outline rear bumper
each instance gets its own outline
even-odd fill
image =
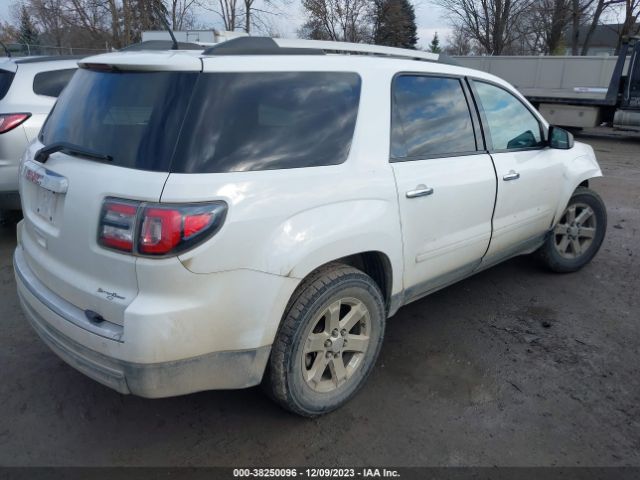
[[[253,386],[260,382],[270,353],[270,345],[252,349],[214,352],[185,359],[155,363],[140,363],[124,361],[89,348],[73,339],[62,331],[71,332],[77,337],[90,336],[92,341],[96,340],[105,345],[104,351],[110,351],[125,343],[123,327],[105,322],[98,324],[89,321],[81,310],[70,304],[47,288],[37,279],[25,261],[21,246],[18,246],[14,255],[14,267],[19,296],[23,310],[29,322],[40,337],[62,360],[91,378],[123,394],[129,393],[150,398],[166,397],[213,389],[235,389]]]

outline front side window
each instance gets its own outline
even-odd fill
[[[172,171],[179,173],[209,173],[281,169],[334,165],[342,163],[347,159],[354,133],[359,104],[361,81],[357,73],[339,72],[249,72],[245,73],[204,73],[198,80],[172,165]]]
[[[393,97],[392,116],[391,151],[392,158],[398,160],[411,159],[472,152],[476,150],[476,142],[470,112],[462,86],[459,79],[414,75],[403,75],[394,79],[392,93]]]
[[[43,72],[36,74],[34,78],[33,88],[35,94],[53,97],[58,97],[62,91],[69,82],[71,78],[77,69],[73,68],[71,69],[67,69]]]
[[[508,150],[541,147],[543,144],[540,125],[535,116],[525,107],[523,103],[510,93],[499,87],[475,80],[474,84],[487,120],[490,134],[494,150]]]

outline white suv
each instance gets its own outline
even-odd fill
[[[77,61],[83,57],[65,56],[40,56],[36,57],[12,58],[0,58],[0,210],[12,210],[21,208],[18,192],[18,168],[19,160],[29,143],[35,139],[57,98],[77,69]]]
[[[592,149],[547,123],[513,87],[489,74],[436,62],[437,56],[421,52],[325,42],[306,42],[247,37],[233,40],[201,52],[136,52],[107,54],[85,59],[50,115],[38,139],[23,156],[20,185],[25,219],[19,224],[14,263],[19,295],[27,318],[44,341],[71,366],[117,391],[148,397],[164,397],[211,389],[236,389],[263,383],[282,406],[308,417],[331,411],[347,401],[364,383],[380,352],[386,319],[408,303],[513,256],[538,251],[548,266],[557,271],[575,271],[591,260],[603,241],[607,215],[601,199],[587,187],[588,179],[602,175]]]

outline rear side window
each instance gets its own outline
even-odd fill
[[[69,82],[76,70],[75,67],[71,69],[57,70],[53,71],[41,72],[35,75],[33,83],[33,90],[35,94],[53,97],[58,97],[64,88]]]
[[[354,132],[360,96],[361,82],[358,74],[343,72],[264,72],[260,73],[205,73],[198,81],[172,166],[171,171],[182,173],[206,173],[297,168],[339,164],[345,161],[349,152]]]
[[[391,156],[397,161],[423,158],[444,155],[469,153],[476,151],[476,143],[472,121],[466,98],[459,79],[412,75],[403,75],[395,78],[392,90],[393,100],[392,111]]]
[[[15,73],[4,70],[0,70],[0,100],[5,97],[12,83]]]
[[[510,150],[526,148],[537,148],[543,146],[540,124],[536,118],[525,106],[522,102],[510,93],[500,87],[479,81],[473,81],[487,120],[490,134],[494,150]]]
[[[113,158],[112,164],[134,169],[168,172],[182,122],[198,73],[184,72],[108,72],[79,69],[59,98],[42,130],[41,139],[46,146],[56,142],[65,142],[90,149],[96,152]]]

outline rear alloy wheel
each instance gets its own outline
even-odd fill
[[[369,345],[370,324],[371,320],[369,312],[363,302],[355,298],[341,298],[332,303],[318,315],[309,325],[307,338],[301,355],[303,376],[310,389],[319,392],[331,392],[338,389],[349,380],[362,364]]]
[[[269,366],[264,383],[272,397],[286,409],[303,416],[312,417],[332,411],[347,402],[362,386],[372,369],[381,347],[385,322],[385,312],[382,294],[374,281],[362,271],[343,264],[332,264],[319,270],[304,281],[295,293],[273,345]]]
[[[572,272],[578,270],[591,261],[601,246],[605,233],[607,220],[606,209],[600,197],[593,191],[587,188],[579,187],[572,196],[558,223],[548,237],[545,243],[539,252],[544,263],[552,270],[558,272]]]

